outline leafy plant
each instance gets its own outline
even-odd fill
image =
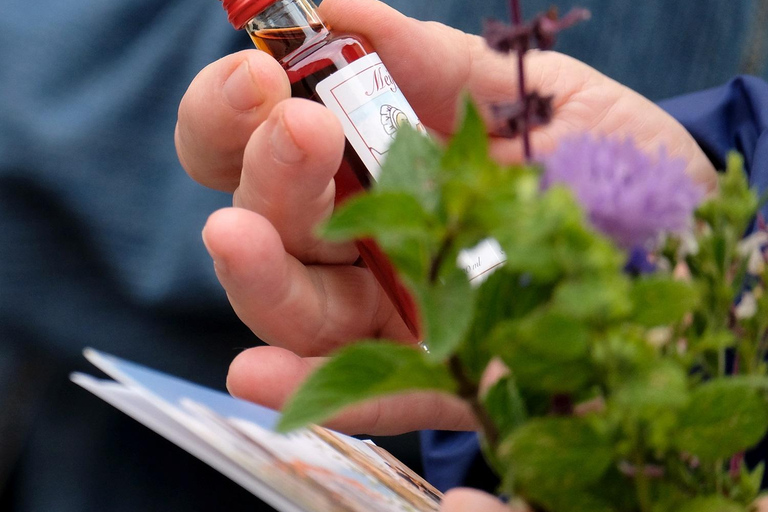
[[[384,340],[370,340],[341,350],[309,378],[285,409],[281,425],[284,430],[328,419],[345,407],[370,398],[418,389],[457,394],[471,405],[482,425],[483,447],[489,462],[502,479],[500,492],[521,498],[538,509],[556,512],[605,511],[639,512],[748,510],[759,492],[764,467],[748,468],[743,453],[759,441],[768,428],[768,297],[765,292],[767,231],[759,220],[753,234],[744,239],[761,203],[748,186],[740,157],[731,154],[717,196],[705,199],[674,161],[646,158],[628,141],[573,139],[541,165],[500,166],[489,158],[487,129],[475,106],[467,100],[463,125],[445,148],[408,127],[401,129],[386,161],[380,182],[369,192],[346,203],[321,230],[329,240],[374,237],[394,263],[419,306],[427,352]],[[458,252],[489,237],[496,239],[508,258],[505,264],[478,286],[473,286],[456,263]],[[551,15],[526,26],[491,27],[497,47],[522,50],[534,34],[548,44],[556,29],[586,15],[579,10],[559,26]],[[587,177],[566,170],[575,165],[594,173],[589,180],[605,180],[601,189],[630,203],[651,196],[660,207],[642,218],[606,208],[604,198],[592,198],[578,186]],[[524,135],[533,124],[547,120],[531,116],[547,99],[522,93],[518,106],[497,106],[507,130]],[[510,371],[486,392],[480,393],[481,376],[492,359],[500,359]],[[629,165],[637,181],[612,180],[613,169]],[[593,158],[608,151],[612,159]]]

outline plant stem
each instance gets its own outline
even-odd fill
[[[449,360],[449,367],[452,374],[459,386],[458,393],[461,398],[468,402],[480,423],[490,449],[495,452],[500,440],[500,435],[495,424],[480,400],[479,395],[479,385],[471,380],[467,374],[463,364],[457,355],[453,355]]]
[[[531,143],[530,138],[530,122],[526,99],[526,81],[524,65],[524,51],[518,47],[517,54],[519,94],[519,100],[524,106],[524,111],[522,123],[522,133],[525,158],[526,162],[530,162],[532,157]],[[520,0],[510,0],[510,9],[513,26],[519,26],[523,24],[522,10]]]
[[[642,449],[638,449],[635,459],[635,479],[638,502],[641,512],[650,512],[652,508],[650,497],[650,485],[649,478],[645,471],[645,463]]]
[[[429,283],[434,285],[437,281],[439,276],[440,267],[451,249],[455,238],[454,231],[449,229],[449,231],[446,235],[436,255],[431,264],[429,274]]]
[[[717,495],[722,495],[723,491],[723,469],[724,461],[720,458],[715,464],[715,488]]]

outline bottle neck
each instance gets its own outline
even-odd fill
[[[320,18],[313,3],[309,0],[278,0],[247,22],[244,28],[250,36],[257,48],[268,53],[279,61],[285,61],[296,51],[310,45],[313,41],[326,39],[329,29]]]

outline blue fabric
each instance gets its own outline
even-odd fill
[[[641,2],[622,2],[614,0],[523,0],[524,17],[528,18],[555,5],[562,14],[574,7],[586,7],[593,13],[592,19],[562,33],[556,49],[587,63],[623,84],[654,100],[671,97],[720,85],[743,72],[744,53],[753,33],[752,25],[758,0],[701,0],[694,3],[677,0],[645,0]],[[470,32],[479,33],[483,19],[491,17],[508,20],[508,1],[476,2],[461,0],[387,0],[389,4],[417,18],[440,21]],[[768,56],[764,54],[753,72],[768,80]],[[754,27],[757,37],[766,37],[765,27]]]
[[[661,106],[683,124],[705,151],[718,169],[722,170],[727,152],[737,149],[745,158],[746,171],[751,185],[764,193],[768,188],[768,83],[758,78],[744,76],[734,79],[724,86],[688,95],[662,102]],[[464,484],[470,476],[467,472],[480,453],[476,434],[464,432],[457,433],[428,431],[421,434],[424,467],[427,478],[438,488],[444,491]],[[749,461],[754,462],[768,459],[768,441],[764,441],[750,454]],[[768,204],[763,209],[763,214],[768,216]]]
[[[662,107],[680,121],[699,143],[718,169],[723,169],[725,155],[732,150],[740,152],[744,157],[751,185],[762,192],[768,188],[768,86],[764,80],[744,75],[731,81],[725,86],[711,89],[659,103]]]
[[[227,368],[237,348],[255,345],[255,338],[237,321],[214,274],[199,235],[208,213],[232,202],[226,194],[209,191],[191,181],[178,164],[172,139],[179,100],[197,71],[220,56],[251,45],[247,37],[231,29],[217,0],[34,1],[4,0],[0,3],[0,362],[0,509],[17,511],[254,510],[259,502],[234,484],[68,381],[67,374],[74,370],[91,370],[79,353],[86,346],[93,346],[222,389]]]

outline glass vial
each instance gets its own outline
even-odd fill
[[[230,22],[237,29],[245,29],[257,48],[268,53],[282,65],[290,80],[293,96],[311,99],[323,103],[341,120],[347,140],[342,163],[335,177],[337,203],[370,187],[380,173],[382,161],[394,138],[398,127],[405,123],[420,127],[417,116],[378,57],[367,42],[357,36],[334,33],[320,18],[311,0],[222,0]],[[418,313],[412,297],[399,280],[393,267],[381,249],[372,239],[356,241],[362,259],[375,276],[411,332],[419,337]]]

